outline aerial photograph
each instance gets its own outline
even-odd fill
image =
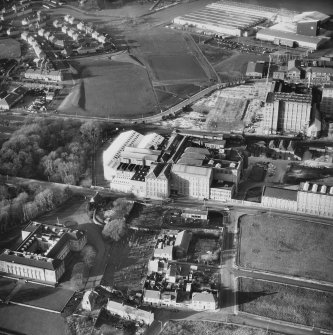
[[[1,0],[0,5],[0,335],[333,335],[333,0]]]

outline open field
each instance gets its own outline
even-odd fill
[[[147,55],[146,59],[149,65],[153,70],[155,80],[161,81],[168,80],[206,80],[207,76],[194,56],[190,54],[185,54],[181,55]]]
[[[243,267],[263,270],[273,272],[333,282],[333,251],[332,247],[333,233],[333,226],[323,225],[302,220],[286,219],[282,220],[277,216],[264,214],[254,216],[246,215],[242,216],[239,222],[241,234],[240,237],[240,255],[239,264]]]
[[[123,62],[115,62],[104,58],[98,59],[90,57],[80,58],[77,62],[80,68],[82,80],[73,90],[70,94],[59,107],[62,113],[94,116],[99,117],[122,118],[135,118],[156,112],[157,101],[146,70],[141,66]]]
[[[4,38],[6,39],[0,39],[0,59],[11,58],[19,58],[21,55],[21,50],[20,43],[14,39],[8,38]]]
[[[311,326],[327,329],[333,329],[333,294],[326,292],[313,290],[297,287],[246,278],[240,278],[239,282],[238,303],[242,311],[254,314],[285,321]]]
[[[164,329],[160,335],[204,335],[202,334],[211,335],[282,335],[275,332],[260,329],[256,329],[244,326],[239,326],[227,324],[211,322],[199,321],[168,321]]]
[[[24,283],[14,295],[10,300],[11,301],[23,304],[34,306],[51,310],[61,312],[69,300],[73,295],[74,291],[66,289],[43,286],[38,284],[28,283]]]
[[[9,304],[10,305],[0,304],[0,333],[2,329],[8,330],[17,335],[23,334],[28,335],[62,335],[66,334],[66,327],[64,319],[60,314],[40,310],[28,307]]]

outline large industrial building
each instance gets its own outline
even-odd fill
[[[57,284],[65,271],[65,257],[72,251],[80,251],[85,246],[87,239],[85,232],[80,230],[76,230],[33,222],[30,222],[22,231],[22,241],[17,248],[12,250],[6,249],[0,254],[0,273],[11,276],[28,279],[32,281],[49,284]]]
[[[312,215],[317,215],[325,217],[333,217],[333,186],[322,185],[314,183],[305,182],[300,184],[298,190],[292,189],[287,189],[275,187],[264,187],[261,204],[265,207],[278,209],[281,210],[295,211]]]
[[[261,126],[265,134],[275,134],[278,132],[286,132],[297,133],[302,132],[305,134],[310,124],[312,104],[312,96],[311,92],[305,94],[285,93],[277,93],[269,92],[267,96],[265,105],[261,110]]]
[[[232,197],[237,190],[243,167],[242,157],[238,157],[239,161],[231,160],[225,153],[221,153],[220,142],[215,145],[210,141],[208,149],[203,143],[199,144],[190,136],[175,134],[163,145],[165,139],[157,134],[149,134],[144,136],[134,131],[128,131],[119,135],[104,153],[104,176],[110,183],[110,189],[117,191],[135,194],[135,196],[162,199],[169,197],[172,193],[198,199],[210,198],[223,201]]]

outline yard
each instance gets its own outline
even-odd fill
[[[156,229],[160,229],[162,224],[162,217],[166,210],[163,206],[155,205],[149,205],[151,204],[146,205],[136,202],[129,216],[127,221],[128,225],[132,227],[136,227]]]
[[[239,262],[240,266],[251,269],[259,269],[272,272],[333,282],[333,265],[332,261],[333,255],[332,243],[333,237],[333,226],[325,225],[302,220],[289,219],[285,218],[282,220],[277,216],[264,214],[255,216],[245,215],[239,219],[240,231],[240,253]]]
[[[250,279],[248,278],[239,278],[238,304],[240,305],[240,310],[246,312],[262,316],[285,321],[332,330],[333,328],[333,294],[328,292],[313,290],[270,282]]]

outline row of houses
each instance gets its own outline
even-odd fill
[[[25,31],[21,33],[21,38],[27,42],[28,42],[28,44],[32,46],[37,57],[37,58],[41,59],[45,59],[46,58],[46,54],[45,53],[42,49],[40,45],[37,41],[33,35],[26,31]]]

